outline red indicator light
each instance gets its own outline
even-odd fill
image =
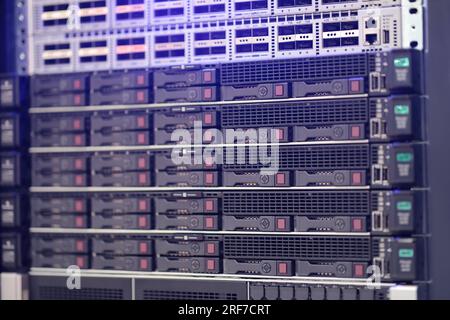
[[[203,98],[207,100],[213,99],[212,98],[213,93],[212,88],[205,88],[203,91]]]
[[[352,172],[352,184],[355,185],[361,185],[362,183],[362,173],[358,172],[354,172],[353,174]]]
[[[214,227],[214,218],[212,217],[205,217],[205,227],[208,229],[213,229]]]
[[[207,260],[207,270],[214,270],[215,268],[215,260]]]
[[[145,200],[139,200],[139,210],[142,211],[146,211],[147,209],[147,201]]]
[[[277,223],[276,223],[278,231],[279,230],[285,230],[286,228],[286,219],[284,218],[277,218]]]
[[[84,241],[82,240],[77,240],[76,243],[76,249],[79,253],[80,252],[84,251],[84,246],[85,248]]]
[[[212,173],[206,173],[205,178],[205,183],[208,184],[213,184],[214,182],[214,174]]]
[[[138,222],[139,227],[142,228],[146,228],[147,226],[147,221],[146,217],[139,217]]]
[[[354,264],[354,276],[357,277],[363,277],[364,275],[364,265],[360,264]]]
[[[148,251],[148,244],[144,242],[141,242],[139,245],[139,252],[142,253],[147,253]]]
[[[84,268],[85,266],[85,262],[84,257],[76,257],[76,265],[81,268]]]
[[[145,270],[149,269],[148,268],[148,260],[144,258],[140,260],[140,269]]]
[[[352,126],[351,131],[351,137],[354,138],[360,138],[361,136],[361,128],[358,126]]]
[[[278,263],[278,273],[281,274],[287,274],[287,270],[288,268],[287,263],[283,262],[279,262],[281,263]]]
[[[203,119],[204,117],[204,124],[212,124],[213,120],[213,115],[210,113],[205,113]]]
[[[276,184],[279,185],[284,185],[286,182],[286,178],[284,173],[277,173],[276,176]]]
[[[139,184],[144,185],[147,183],[147,175],[144,173],[140,173],[139,176]]]
[[[363,222],[361,218],[353,218],[352,221],[352,227],[353,231],[362,231],[363,229]]]
[[[140,128],[145,128],[146,122],[146,120],[144,116],[141,116],[137,118],[137,126]]]
[[[284,94],[284,86],[280,84],[276,84],[278,85],[275,85],[275,96],[283,96]]]
[[[204,72],[203,73],[203,81],[206,82],[212,82],[212,72],[210,71],[206,71]]]
[[[76,200],[75,203],[75,211],[80,212],[84,211],[83,210],[83,201],[81,200]]]
[[[212,200],[205,200],[205,204],[204,205],[205,211],[210,211],[208,212],[214,211],[214,201]]]
[[[214,254],[216,251],[216,247],[214,243],[208,243],[207,246],[207,253],[210,254]]]
[[[74,144],[77,146],[81,146],[83,143],[82,135],[76,135],[74,138]]]

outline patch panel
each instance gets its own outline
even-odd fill
[[[278,281],[274,282],[258,280],[243,277],[243,280],[233,280],[223,277],[197,277],[193,280],[180,277],[160,277],[156,276],[144,279],[140,277],[126,276],[118,276],[108,279],[106,285],[103,277],[98,275],[86,276],[85,285],[81,290],[67,290],[65,275],[49,275],[45,273],[33,272],[30,291],[32,299],[45,300],[75,299],[129,300],[133,297],[138,300],[266,300],[385,300],[394,299],[396,292],[417,292],[418,286],[395,286],[391,284],[384,284],[378,289],[366,288],[366,284],[350,283],[343,283],[304,281]]]
[[[191,4],[190,1],[174,0],[152,0],[151,11],[150,24],[165,24],[182,23],[187,22]]]
[[[150,66],[150,61],[149,38],[144,35],[140,36],[124,35],[117,35],[113,39],[112,51],[114,56],[113,57],[113,69],[145,68]]]
[[[226,22],[210,22],[164,26],[155,26],[147,29],[139,28],[113,31],[114,36],[106,46],[109,50],[97,48],[81,48],[82,52],[91,53],[95,53],[99,58],[105,56],[113,68],[136,67],[152,67],[206,63],[224,63],[230,61],[252,61],[273,58],[290,58],[324,56],[342,54],[387,51],[393,49],[412,48],[421,49],[423,45],[421,26],[416,20],[422,10],[418,9],[408,11],[401,7],[390,7],[377,10],[367,9],[356,11],[341,11],[332,16],[323,13],[301,15],[301,18],[281,16],[274,18],[237,19]],[[98,37],[100,42],[102,36],[87,36],[82,33],[76,33],[63,40],[60,46],[48,37],[35,37],[34,73],[55,73],[76,70],[98,70],[97,64],[85,69],[80,69],[80,64],[73,61],[77,52],[76,47],[92,38]],[[416,32],[408,32],[413,26]],[[52,68],[52,63],[59,66]]]

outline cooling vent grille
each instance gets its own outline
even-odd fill
[[[366,237],[325,237],[317,236],[313,237],[293,236],[224,236],[224,257],[227,258],[292,259],[320,260],[349,261],[370,261],[370,238]]]
[[[231,215],[238,214],[267,214],[322,215],[366,215],[369,211],[369,193],[364,191],[358,192],[328,192],[292,192],[288,193],[278,192],[226,192],[223,197],[223,213]]]
[[[368,115],[367,100],[363,99],[313,102],[301,102],[281,104],[263,104],[236,106],[223,106],[221,114],[222,127],[240,127],[263,126],[320,125],[346,123],[364,123],[368,121]]]
[[[364,169],[369,167],[369,147],[366,145],[354,145],[346,146],[342,145],[340,146],[335,146],[293,147],[287,147],[279,148],[278,164],[279,170],[331,170],[354,169]],[[235,161],[235,164],[225,164],[223,169],[234,170],[256,170],[267,166],[258,161],[258,152],[249,152],[249,148],[235,149],[236,159],[241,161]],[[229,152],[229,149],[225,149],[225,153]],[[241,158],[245,158],[243,162]]]
[[[261,61],[221,64],[221,84],[226,85],[269,82],[296,81],[315,79],[316,80],[330,78],[366,76],[368,69],[367,55],[362,54],[356,55],[344,55],[331,57],[319,57],[299,59]]]
[[[39,289],[39,298],[42,300],[123,300],[124,298],[122,289],[93,288],[82,288],[79,290],[70,290],[66,288],[62,287],[52,286],[40,286]]]
[[[180,291],[156,290],[144,290],[143,297],[144,300],[237,300],[237,295],[230,293],[205,292]]]

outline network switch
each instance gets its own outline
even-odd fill
[[[371,1],[359,0],[337,1],[320,1],[316,3],[311,0],[267,0],[251,1],[241,0],[237,1],[223,0],[206,1],[202,0],[176,1],[177,0],[165,1],[156,0],[152,1],[138,0],[133,2],[129,1],[103,0],[79,0],[57,1],[48,0],[44,1],[33,1],[32,7],[33,17],[33,33],[38,35],[56,33],[64,27],[67,31],[76,30],[89,31],[136,27],[144,27],[148,25],[163,25],[202,21],[224,21],[228,19],[263,17],[286,15],[296,15],[310,13],[349,10],[374,9],[405,6],[406,7],[416,5],[407,1],[393,0],[379,0]]]
[[[249,279],[242,281],[219,278],[215,279],[203,278],[188,279],[173,277],[157,277],[146,279],[140,278],[118,277],[110,278],[106,284],[104,278],[96,276],[87,277],[81,290],[67,290],[65,276],[50,276],[43,274],[34,273],[32,277],[31,295],[32,299],[52,300],[64,298],[69,299],[96,299],[129,300],[133,296],[139,300],[176,300],[180,299],[197,300],[320,300],[387,300],[396,293],[393,286],[383,286],[379,288],[366,288],[365,284],[361,285],[356,283],[348,284],[304,282],[298,283],[280,282],[272,283]],[[131,286],[133,281],[136,286]]]

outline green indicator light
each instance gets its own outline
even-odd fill
[[[406,68],[410,67],[410,61],[409,57],[405,57],[401,58],[398,58],[394,60],[394,63],[395,67],[400,68]]]
[[[395,114],[398,115],[409,115],[410,111],[410,109],[408,105],[396,105],[395,108]]]
[[[400,162],[404,163],[411,162],[413,158],[413,155],[410,153],[398,153],[396,159],[397,157],[397,161]]]
[[[412,203],[409,201],[402,201],[397,203],[397,210],[404,211],[411,211],[412,207]]]
[[[399,257],[402,258],[413,258],[414,256],[414,250],[412,249],[400,249],[399,252]]]

